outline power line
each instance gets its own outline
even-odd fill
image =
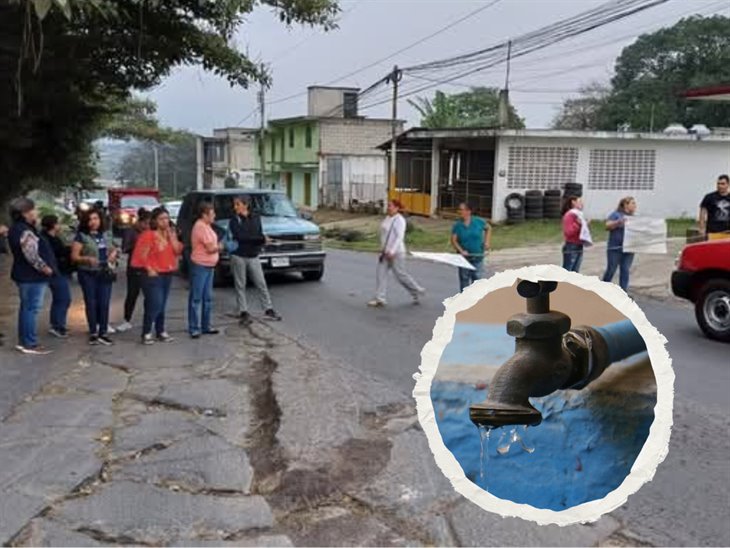
[[[345,79],[355,75],[363,71],[378,65],[433,38],[452,28],[466,20],[480,13],[502,1],[503,0],[492,0],[491,2],[472,11],[430,34],[386,56],[350,72],[340,76],[322,85],[331,85]],[[274,100],[268,103],[270,105],[281,103],[306,95],[306,91]]]

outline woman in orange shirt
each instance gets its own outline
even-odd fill
[[[190,289],[188,303],[188,323],[190,336],[195,339],[202,335],[211,335],[218,334],[219,330],[211,327],[211,319],[213,292],[214,271],[219,260],[219,256],[222,245],[212,227],[215,217],[214,206],[210,203],[203,203],[200,207],[198,219],[194,225],[191,235],[190,280]]]
[[[132,267],[141,269],[144,271],[142,285],[144,296],[144,316],[142,338],[143,344],[154,344],[155,340],[152,333],[154,327],[157,340],[161,342],[170,342],[174,339],[168,334],[165,328],[165,312],[171,286],[173,274],[178,270],[178,258],[182,252],[182,246],[170,224],[169,213],[163,208],[156,208],[152,213],[150,221],[150,229],[140,235],[132,256]]]

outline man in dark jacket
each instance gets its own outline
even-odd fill
[[[133,328],[131,321],[142,287],[143,277],[146,271],[143,269],[136,269],[131,266],[131,258],[138,239],[140,234],[149,228],[149,224],[151,213],[144,208],[140,208],[137,213],[137,220],[133,226],[125,231],[122,242],[122,251],[128,257],[126,274],[127,290],[124,306],[124,322],[117,326],[116,330],[120,332],[124,332]]]
[[[229,229],[233,239],[238,245],[237,249],[232,252],[231,265],[234,277],[240,323],[247,326],[251,321],[246,298],[246,288],[248,275],[259,294],[265,312],[263,317],[270,320],[281,320],[279,314],[274,310],[259,257],[261,250],[267,239],[263,233],[260,217],[250,211],[249,199],[245,197],[236,197],[234,201],[234,208],[236,215],[230,220]]]
[[[13,222],[8,235],[9,244],[14,260],[11,272],[11,277],[18,287],[20,296],[20,305],[18,319],[18,344],[15,349],[25,354],[44,355],[51,353],[38,344],[36,326],[37,316],[42,307],[44,294],[50,279],[58,269],[51,247],[39,236],[36,225],[38,215],[33,201],[27,198],[18,198],[12,202],[10,211]]]
[[[70,277],[73,271],[70,254],[70,248],[60,237],[61,227],[57,216],[53,215],[43,216],[41,223],[43,230],[41,236],[52,250],[57,264],[53,275],[48,282],[52,296],[52,302],[50,310],[50,328],[49,333],[55,337],[64,339],[68,337],[67,328],[67,316],[71,301]]]
[[[7,253],[7,241],[8,227],[0,223],[0,255]],[[0,346],[4,345],[3,344],[4,338],[4,333],[0,332]]]

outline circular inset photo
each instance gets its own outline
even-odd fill
[[[437,322],[432,341],[423,348],[421,370],[414,393],[421,422],[439,466],[459,492],[485,509],[507,516],[517,516],[543,523],[566,524],[593,521],[621,504],[652,476],[667,452],[671,423],[674,377],[662,335],[650,325],[637,305],[619,287],[548,265],[501,273],[475,284],[447,302],[446,314]]]

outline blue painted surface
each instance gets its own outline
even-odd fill
[[[646,350],[646,344],[641,335],[630,320],[625,320],[596,328],[606,342],[610,361],[614,362],[643,351]]]
[[[543,414],[543,424],[525,430],[522,426],[517,429],[528,447],[535,447],[530,455],[515,442],[506,455],[497,454],[497,446],[503,431],[509,436],[511,428],[493,430],[486,452],[484,476],[480,478],[481,462],[481,444],[478,430],[469,419],[468,410],[470,404],[484,401],[488,391],[472,384],[434,381],[431,392],[439,429],[445,444],[454,455],[470,480],[500,498],[558,511],[589,501],[602,498],[621,484],[628,474],[648,435],[653,419],[654,396],[617,392],[564,391],[531,401]],[[468,364],[494,364],[497,356],[506,358],[513,352],[514,340],[508,336],[499,349],[494,346],[500,326],[459,324],[440,366],[448,368],[449,363]]]

